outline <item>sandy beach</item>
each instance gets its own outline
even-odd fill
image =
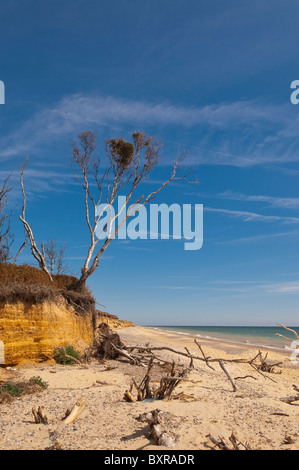
[[[0,369],[0,380],[26,380],[37,375],[50,385],[47,389],[35,395],[26,395],[16,399],[12,402],[0,405],[0,449],[15,450],[47,450],[57,441],[64,450],[163,450],[146,437],[147,425],[136,420],[139,415],[157,408],[163,411],[163,427],[173,439],[176,450],[209,450],[214,447],[208,436],[229,438],[232,432],[240,442],[249,444],[252,450],[299,450],[298,421],[298,405],[283,403],[279,398],[294,395],[293,384],[298,385],[298,367],[290,362],[290,351],[266,350],[269,362],[283,362],[280,374],[258,374],[247,364],[227,364],[232,377],[250,377],[237,381],[238,391],[233,393],[231,384],[218,365],[213,370],[198,361],[194,362],[195,367],[175,390],[172,399],[129,403],[124,400],[124,392],[130,387],[133,377],[138,383],[146,373],[144,368],[130,364],[125,358],[90,364],[86,369],[79,365],[63,366],[54,363],[24,364],[12,369]],[[134,345],[166,346],[183,351],[185,347],[198,356],[199,350],[191,337],[144,327],[127,327],[118,331],[124,343]],[[243,358],[252,359],[258,352],[258,348],[248,345],[238,345],[201,338],[200,343],[206,355],[215,358],[232,359]],[[80,397],[86,404],[86,409],[72,425],[62,425],[61,420],[67,408],[74,405]],[[43,406],[49,421],[47,425],[35,424],[32,413],[32,406]],[[170,352],[163,352],[163,358],[183,363],[185,359]]]

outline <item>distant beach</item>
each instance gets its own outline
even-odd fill
[[[282,350],[290,349],[291,345],[287,340],[275,335],[277,334],[281,334],[287,337],[292,341],[295,339],[292,333],[286,331],[280,327],[271,327],[267,326],[263,327],[257,326],[152,326],[150,327],[162,331],[167,331],[182,335],[190,335],[202,339],[209,339],[223,342],[223,341],[242,345],[243,344],[249,344],[253,346],[270,348]],[[293,329],[299,334],[299,327],[290,327]]]

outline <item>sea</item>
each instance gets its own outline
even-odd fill
[[[249,344],[251,345],[284,350],[292,348],[291,342],[297,340],[294,334],[278,326],[277,327],[261,326],[256,327],[254,326],[152,326],[150,327],[162,331],[166,331],[180,335],[190,335],[199,339],[210,339],[229,342],[237,344]],[[291,341],[288,341],[276,335],[277,333],[288,337]],[[288,327],[294,330],[299,336],[299,327]]]

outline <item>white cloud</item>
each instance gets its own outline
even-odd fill
[[[279,222],[291,224],[299,224],[299,217],[288,217],[282,216],[264,215],[252,212],[240,211],[216,208],[204,207],[204,211],[219,213],[230,216],[229,217],[242,219],[243,221],[264,222]]]
[[[297,241],[299,237],[299,232],[297,231],[289,231],[287,232],[283,232],[267,234],[258,235],[245,237],[241,237],[227,240],[217,240],[216,239],[215,244],[222,245],[228,245],[232,244],[233,245],[237,243],[253,243],[266,241],[267,243],[270,239],[285,238],[290,238],[288,239],[296,238]]]
[[[268,286],[267,287],[267,292],[280,293],[299,293],[299,284],[298,282],[296,283],[289,283],[291,284],[286,283],[276,284]]]
[[[264,195],[246,195],[239,193],[235,193],[231,191],[227,191],[218,195],[218,197],[225,199],[241,201],[248,202],[257,202],[266,203],[270,206],[273,207],[291,209],[299,209],[299,198],[280,197],[276,197]]]
[[[149,128],[151,131],[162,126],[184,129],[196,128],[199,145],[183,142],[176,142],[190,149],[194,157],[191,163],[202,164],[244,166],[264,164],[270,162],[298,161],[297,142],[298,117],[286,106],[263,105],[255,100],[197,106],[185,106],[163,102],[158,103],[141,100],[131,100],[120,98],[76,94],[65,97],[55,104],[36,113],[19,128],[14,130],[9,136],[0,138],[0,157],[7,158],[17,155],[23,155],[27,152],[40,151],[63,139],[73,139],[77,133],[90,128],[96,131],[100,129],[113,129],[119,132],[128,129],[132,130]],[[219,138],[215,139],[216,132]],[[287,139],[288,145],[284,145]]]

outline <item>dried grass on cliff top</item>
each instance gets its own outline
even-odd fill
[[[58,295],[62,295],[70,305],[72,305],[79,314],[83,314],[86,311],[91,311],[94,307],[95,301],[90,291],[85,287],[80,291],[76,291],[74,287],[77,281],[77,277],[66,275],[57,275],[53,276],[53,283],[51,283],[47,275],[41,270],[35,267],[24,264],[19,266],[7,263],[0,263],[0,302],[11,303],[21,302],[40,303],[47,301],[55,301]]]

